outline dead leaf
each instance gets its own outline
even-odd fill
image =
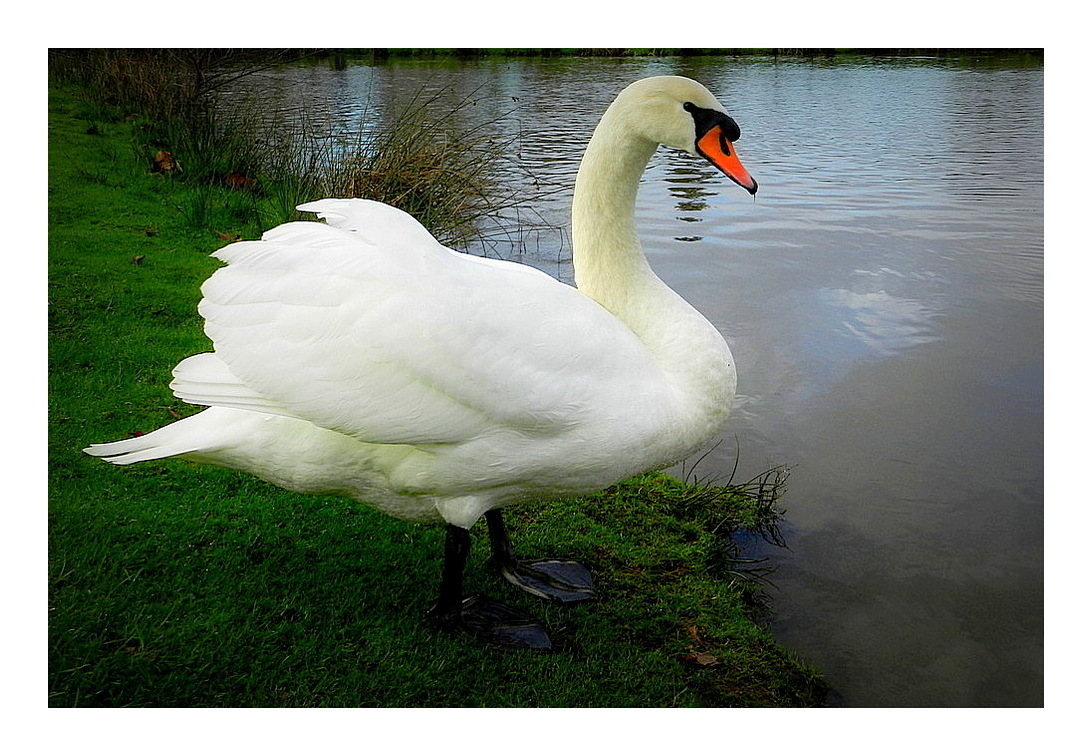
[[[685,658],[685,661],[692,664],[703,667],[710,667],[719,666],[721,663],[717,657],[707,652],[697,652],[688,654]]]
[[[153,161],[155,168],[158,172],[167,173],[171,172],[175,170],[180,170],[180,167],[170,152],[164,151],[159,151],[154,156]]]

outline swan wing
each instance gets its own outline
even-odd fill
[[[215,254],[227,263],[204,284],[200,310],[215,346],[215,358],[202,354],[176,377],[187,401],[263,411],[298,417],[369,443],[440,444],[461,442],[500,428],[550,435],[587,421],[637,390],[655,368],[645,348],[627,327],[586,296],[533,268],[460,254],[440,245],[422,226],[405,213],[379,203],[354,200],[329,200],[301,207],[323,213],[329,223],[293,222],[274,228],[259,241],[236,242]]]

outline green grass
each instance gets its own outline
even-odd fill
[[[507,653],[438,632],[423,618],[438,589],[443,530],[396,521],[350,500],[295,495],[239,473],[169,460],[116,468],[79,452],[86,445],[150,430],[197,410],[175,399],[167,388],[171,369],[182,357],[209,348],[196,309],[200,284],[218,264],[207,255],[224,243],[216,233],[254,235],[251,221],[222,207],[222,195],[208,200],[213,222],[196,227],[186,219],[196,189],[150,173],[131,148],[132,124],[106,116],[72,89],[52,88],[49,123],[49,702],[51,706],[497,706],[801,706],[822,704],[827,688],[819,674],[782,649],[752,616],[754,585],[740,578],[723,536],[742,526],[774,528],[770,498],[689,486],[660,475],[644,476],[587,499],[515,510],[511,518],[514,544],[526,556],[571,556],[591,567],[603,595],[599,601],[566,608],[541,604],[498,579],[486,561],[486,538],[478,538],[468,568],[467,587],[506,600],[546,620],[558,649],[554,654]]]

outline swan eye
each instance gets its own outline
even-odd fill
[[[715,126],[720,126],[728,141],[733,142],[740,138],[740,130],[738,124],[728,115],[717,110],[697,106],[691,102],[686,102],[682,105],[686,111],[690,113],[694,121],[696,136],[698,140]]]

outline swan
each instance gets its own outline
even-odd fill
[[[432,612],[441,628],[502,646],[549,650],[550,636],[538,620],[486,596],[464,597],[463,576],[472,525],[485,515],[495,562],[507,580],[542,598],[568,603],[596,596],[591,574],[578,562],[550,559],[516,560],[498,508],[598,491],[629,476],[675,463],[711,440],[727,418],[737,386],[734,361],[722,334],[651,271],[635,231],[634,208],[640,177],[659,144],[701,156],[753,195],[759,187],[735,154],[740,128],[703,84],[680,76],[659,76],[636,81],[620,92],[601,118],[581,159],[572,200],[574,288],[526,265],[472,256],[447,249],[410,215],[382,203],[358,199],[325,199],[298,206],[321,220],[285,222],[254,241],[237,241],[213,253],[224,265],[204,283],[198,309],[215,350],[186,358],[175,368],[170,386],[177,397],[207,409],[139,437],[91,446],[83,451],[118,465],[171,457],[242,470],[291,491],[346,496],[402,519],[446,524],[439,598]]]

